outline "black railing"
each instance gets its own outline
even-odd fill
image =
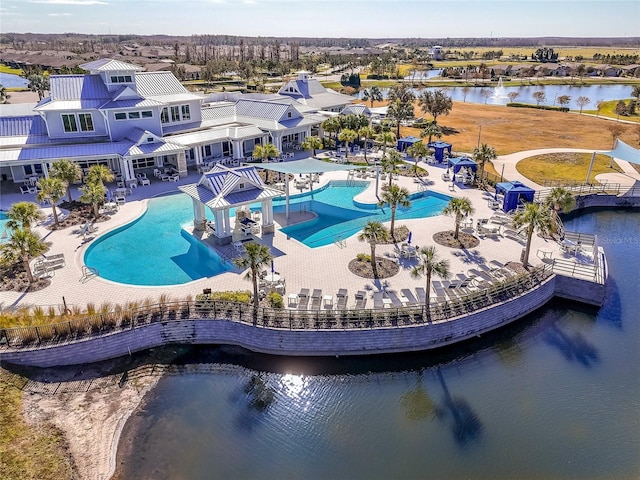
[[[9,349],[69,343],[74,341],[131,329],[160,322],[207,319],[227,320],[261,328],[296,330],[340,329],[344,330],[404,327],[450,320],[519,296],[534,288],[553,274],[552,266],[544,264],[526,273],[515,275],[489,287],[473,291],[455,300],[437,303],[388,308],[371,309],[293,310],[262,307],[255,311],[252,304],[212,300],[185,301],[161,303],[129,309],[118,309],[112,312],[43,325],[0,329],[0,349]]]

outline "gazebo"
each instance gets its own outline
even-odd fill
[[[536,191],[518,181],[511,182],[502,182],[496,184],[496,193],[504,193],[503,207],[502,208],[505,213],[516,208],[521,201],[528,202],[533,202],[535,193]]]
[[[470,169],[474,172],[476,172],[478,166],[476,162],[466,157],[457,157],[453,158],[448,158],[448,167],[453,169],[453,173],[455,174],[459,172],[461,168],[465,168]]]
[[[192,198],[194,213],[194,229],[204,231],[207,223],[205,212],[205,207],[209,208],[214,215],[213,234],[215,242],[220,245],[231,243],[233,231],[230,219],[230,208],[238,209],[256,202],[261,202],[262,215],[261,222],[261,233],[272,233],[274,229],[273,218],[273,198],[282,196],[282,192],[263,183],[254,166],[246,166],[231,168],[217,164],[211,171],[204,173],[198,183],[180,186],[180,190]],[[236,223],[239,218],[236,213]]]
[[[409,136],[399,139],[397,142],[397,150],[401,152],[412,146],[413,144],[418,143],[422,141],[421,138],[420,138],[413,136]]]
[[[444,159],[444,153],[446,149],[449,155],[451,154],[452,145],[448,143],[440,141],[435,142],[431,142],[427,144],[428,147],[433,148],[435,152],[434,155],[435,158],[438,163],[442,163]]]

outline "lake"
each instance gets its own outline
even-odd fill
[[[565,222],[569,230],[596,233],[607,252],[611,275],[606,302],[600,310],[558,299],[516,324],[463,345],[434,352],[355,358],[310,359],[257,355],[235,347],[202,348],[170,347],[164,351],[182,366],[181,374],[164,377],[148,395],[145,404],[125,425],[118,452],[119,478],[135,479],[337,479],[374,478],[503,479],[526,478],[582,479],[636,479],[640,477],[640,333],[638,288],[640,211],[602,211],[580,215]]]
[[[28,80],[17,75],[5,73],[0,72],[0,84],[7,88],[21,87],[25,87],[29,84]]]
[[[576,100],[579,96],[584,96],[590,99],[590,103],[583,108],[587,110],[595,110],[597,101],[602,100],[606,101],[631,98],[632,85],[591,85],[587,86],[553,85],[542,86],[534,85],[519,85],[519,80],[514,80],[510,82],[504,82],[504,87],[498,91],[496,85],[487,85],[487,87],[495,97],[487,99],[486,104],[505,105],[509,102],[507,95],[511,92],[517,91],[519,95],[514,102],[533,104],[537,103],[532,94],[537,91],[543,91],[546,98],[540,105],[553,105],[560,106],[557,102],[557,97],[564,95],[570,96],[571,100],[567,107],[574,110],[579,110]],[[485,97],[481,94],[482,87],[472,87],[466,96],[466,102],[473,103],[485,103]],[[461,87],[439,87],[444,89],[451,98],[456,101],[464,101],[465,97]],[[386,99],[389,88],[380,89]],[[412,89],[417,96],[423,90]],[[426,90],[438,90],[438,87],[431,87]],[[362,98],[362,90],[355,97]]]

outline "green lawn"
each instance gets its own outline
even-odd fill
[[[640,122],[640,115],[637,108],[635,114],[630,116],[618,116],[615,110],[618,100],[614,100],[610,101],[604,102],[602,107],[599,113],[595,110],[583,110],[583,113],[587,113],[602,116],[600,117],[605,117],[635,122]],[[629,101],[634,101],[634,99],[626,99],[626,103],[629,103]]]
[[[0,73],[5,73],[9,74],[22,75],[22,73],[23,73],[21,69],[15,69],[3,64],[0,64]]]

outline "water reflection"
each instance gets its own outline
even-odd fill
[[[594,364],[600,361],[597,349],[591,343],[586,340],[584,335],[579,332],[569,333],[565,332],[562,328],[557,325],[552,325],[547,331],[544,338],[546,343],[558,349],[567,361],[575,361],[586,367],[590,368]]]

